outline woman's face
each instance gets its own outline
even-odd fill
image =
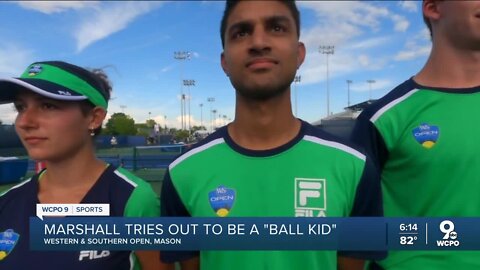
[[[28,153],[31,158],[35,160],[50,161],[56,161],[66,159],[79,153],[87,147],[92,147],[92,142],[89,129],[98,126],[93,126],[93,116],[90,114],[83,114],[80,107],[80,102],[62,101],[47,98],[30,91],[20,91],[13,103],[18,113],[15,122],[15,129]]]

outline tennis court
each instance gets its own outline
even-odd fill
[[[145,146],[135,147],[113,148],[98,149],[96,153],[98,157],[106,162],[116,166],[120,166],[130,171],[134,174],[150,183],[155,191],[159,194],[163,178],[167,167],[175,158],[186,150],[188,146],[182,145],[168,145],[166,146]],[[12,180],[15,182],[0,185],[0,193],[8,189],[22,181],[29,178],[34,174],[35,166],[35,162],[29,159],[26,175],[20,179]],[[17,158],[27,158],[23,149],[12,149],[6,153],[4,148],[1,154],[17,154]]]

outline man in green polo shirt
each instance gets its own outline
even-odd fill
[[[352,138],[355,142],[364,146],[371,154],[381,174],[385,215],[391,217],[449,217],[480,217],[480,199],[478,192],[480,185],[480,150],[478,116],[480,112],[480,9],[480,1],[444,1],[424,0],[423,5],[423,15],[432,35],[432,49],[429,59],[421,71],[411,78],[398,86],[367,109],[359,116]],[[394,270],[480,269],[480,251],[391,251],[386,259],[376,263],[378,268]]]
[[[376,216],[382,214],[379,177],[364,154],[337,139],[294,117],[291,110],[290,87],[297,70],[303,62],[306,51],[304,44],[299,41],[300,17],[294,1],[227,1],[221,27],[221,37],[224,50],[221,56],[222,67],[236,90],[236,119],[227,126],[221,128],[170,164],[164,180],[161,197],[162,216],[221,217],[327,217]],[[222,251],[162,252],[162,259],[167,262],[180,261],[183,269],[270,269],[280,270],[302,269],[351,270],[362,269],[364,259],[379,258],[383,253],[369,252],[305,251]]]

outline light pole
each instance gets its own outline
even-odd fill
[[[146,123],[147,128],[152,128],[153,129],[154,129],[154,125],[153,125],[150,127],[151,121],[150,122],[151,118],[151,112],[148,112],[148,116],[149,115],[147,120]]]
[[[214,131],[214,127],[217,125],[215,123],[216,119],[216,115],[217,111],[218,110],[214,109],[212,111],[214,122],[213,121],[214,126],[212,126],[212,133]]]
[[[187,93],[188,111],[188,120],[189,132],[191,132],[191,119],[190,102],[191,98],[190,91],[190,86],[195,86],[195,80],[191,80],[191,79],[189,80],[183,80],[183,85],[187,87]]]
[[[351,106],[350,105],[350,84],[354,82],[351,80],[346,80],[347,84],[347,107]]]
[[[372,92],[371,94],[372,90],[372,84],[376,82],[377,81],[373,80],[369,79],[371,80],[367,80],[367,82],[369,85],[369,100],[373,99],[372,98]]]
[[[181,129],[186,129],[186,124],[184,120],[184,113],[185,115],[184,107],[185,97],[183,93],[183,83],[182,83],[181,84],[180,94],[181,100]],[[191,58],[191,53],[188,51],[175,51],[174,54],[174,59],[178,60],[182,62],[184,61],[182,60],[190,60]],[[182,63],[180,66],[180,81],[182,82],[183,79],[183,72]]]
[[[167,116],[165,114],[164,117],[164,123],[165,135],[167,132],[167,125],[166,124],[167,120]]]
[[[181,96],[181,127],[182,125],[181,130],[185,130],[186,129],[185,112],[186,111],[185,107],[185,103],[186,95],[182,93]]]
[[[227,115],[223,115],[223,123],[222,121],[223,125],[225,125],[227,124]]]
[[[212,105],[215,100],[216,99],[212,97],[208,97],[210,98],[207,98],[207,102],[211,103],[210,104],[210,127],[212,133],[213,131],[213,125],[212,114],[213,110],[212,109]]]
[[[294,84],[295,82],[294,90],[294,94],[295,110],[295,117],[298,117],[297,104],[297,84],[300,83],[301,79],[301,76],[300,75],[296,75],[294,78]]]
[[[332,45],[323,45],[319,46],[319,52],[323,54],[326,54],[326,72],[327,78],[326,76],[327,92],[327,116],[331,115],[330,114],[330,106],[329,95],[330,97],[329,90],[329,55],[332,54],[333,56],[334,52],[334,46]]]
[[[120,107],[122,111],[123,114],[124,112],[127,107],[126,105],[120,105]]]
[[[201,113],[201,123],[200,127],[204,126],[203,125],[203,103],[200,103],[199,105]]]

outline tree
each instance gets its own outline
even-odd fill
[[[185,142],[189,136],[190,135],[188,130],[176,130],[176,132],[174,134],[174,139],[178,142],[182,141]]]
[[[155,124],[157,124],[155,120],[151,119],[147,119],[149,120],[146,120],[146,126],[150,128],[154,128]]]
[[[194,131],[203,130],[207,130],[205,126],[193,126],[191,129],[191,133],[193,134],[196,132]]]
[[[105,134],[114,135],[136,135],[137,133],[137,129],[135,128],[135,124],[133,119],[129,116],[123,113],[114,113],[110,118],[106,124]]]
[[[143,123],[137,123],[136,122],[135,127],[137,131],[137,135],[148,137],[149,136],[152,134],[152,130],[153,128],[148,127],[147,124]]]

